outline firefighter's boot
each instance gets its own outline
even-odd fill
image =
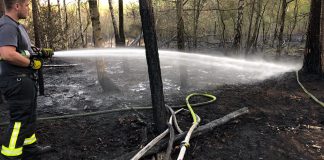
[[[25,146],[24,147],[23,149],[22,160],[41,160],[40,156],[43,154],[53,151],[53,148],[50,146],[40,146],[35,144],[33,145],[34,144]]]

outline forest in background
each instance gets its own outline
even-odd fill
[[[194,50],[197,48],[204,48],[223,51],[227,51],[237,48],[243,53],[248,53],[261,52],[265,50],[275,52],[292,53],[304,48],[308,23],[310,4],[308,0],[183,0],[182,5],[182,12],[185,48],[188,50]],[[54,48],[56,50],[60,50],[89,47],[93,47],[92,36],[92,29],[88,3],[86,0],[77,0],[73,1],[59,0],[32,0],[36,1],[37,7],[31,7],[34,14],[38,15],[37,30],[40,36],[40,40],[41,46]],[[179,9],[178,1],[164,0],[154,0],[153,3],[159,48],[177,48],[177,26],[178,22],[177,13]],[[123,20],[126,45],[130,45],[135,39],[141,35],[141,24],[139,10],[139,6],[137,2],[123,4]],[[102,0],[98,0],[100,20],[105,47],[115,47],[115,34],[109,7],[107,4],[103,5]],[[120,1],[115,0],[111,0],[115,21],[118,25],[120,17],[119,6]],[[33,19],[31,15],[24,23],[29,31],[31,38],[34,39]],[[240,29],[240,35],[238,35],[238,29]]]

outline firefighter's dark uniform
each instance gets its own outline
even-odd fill
[[[25,150],[30,146],[35,145],[36,141],[35,133],[36,125],[36,101],[37,91],[35,78],[33,77],[35,71],[28,67],[21,67],[10,64],[4,60],[0,60],[0,89],[8,103],[10,115],[10,124],[5,134],[0,136],[2,139],[2,143],[1,154],[7,157],[20,157]],[[33,52],[31,48],[31,43],[27,33],[23,26],[7,16],[0,17],[0,46],[12,46],[16,47],[18,52],[22,50],[27,50],[31,53]]]

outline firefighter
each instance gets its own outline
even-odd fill
[[[31,45],[30,39],[24,27],[17,21],[20,19],[26,19],[29,12],[29,0],[3,0],[6,8],[5,14],[0,19],[0,89],[6,100],[9,106],[10,122],[9,126],[5,134],[0,136],[2,140],[0,159],[10,160],[14,159],[15,160],[19,159],[26,160],[31,159],[36,160],[40,159],[40,155],[53,149],[49,146],[43,147],[36,145],[37,141],[35,133],[36,129],[36,105],[37,92],[35,72],[42,67],[42,60],[36,57]]]

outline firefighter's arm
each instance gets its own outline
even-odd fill
[[[22,55],[16,51],[16,47],[12,46],[3,46],[1,47],[0,48],[0,55],[1,59],[6,61],[14,65],[20,66],[21,67],[28,67],[30,63],[30,60]]]

